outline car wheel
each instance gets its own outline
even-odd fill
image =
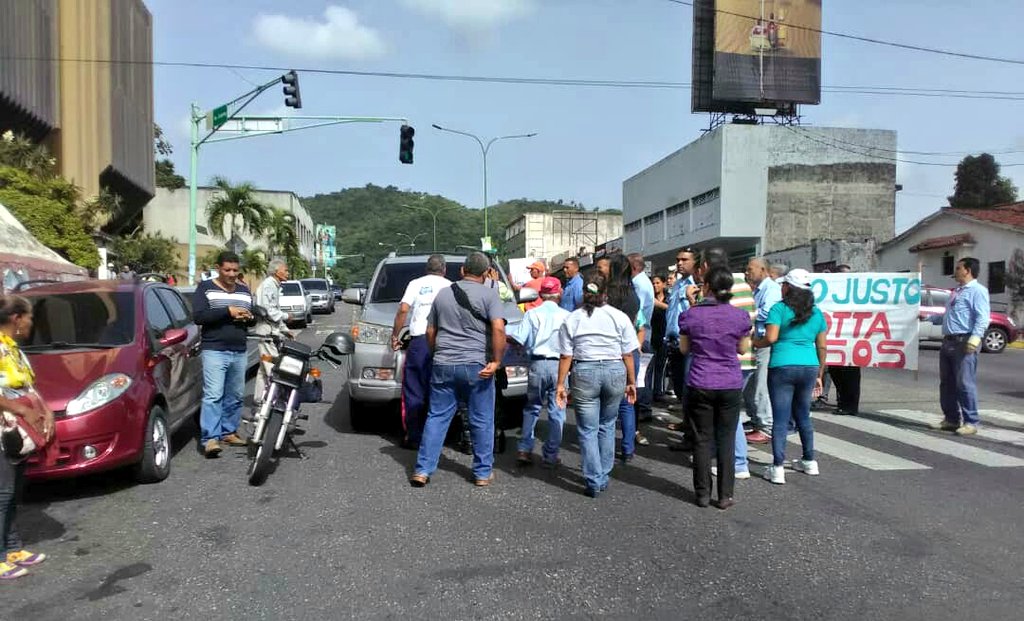
[[[347,396],[350,423],[354,431],[359,432],[366,432],[370,430],[371,419],[367,412],[367,406],[355,400],[351,396]]]
[[[984,335],[983,346],[983,351],[989,353],[1001,353],[1006,349],[1008,342],[1008,334],[999,328],[989,328]]]
[[[160,405],[154,405],[149,414],[143,444],[142,457],[140,461],[135,467],[135,479],[141,483],[155,483],[166,479],[170,472],[170,463],[172,454],[171,433],[166,421],[166,412]]]

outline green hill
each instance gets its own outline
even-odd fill
[[[403,207],[403,205],[415,205],[437,213],[437,250],[453,251],[460,245],[479,247],[483,229],[483,212],[439,196],[400,190],[392,186],[382,187],[371,184],[361,188],[350,188],[328,194],[319,194],[301,199],[315,222],[337,226],[337,253],[341,255],[364,254],[366,259],[348,259],[340,261],[335,271],[336,277],[343,282],[367,281],[378,261],[398,246],[404,252],[409,250],[409,237],[416,238],[415,251],[424,252],[432,250],[432,218],[428,213]],[[490,234],[500,256],[502,252],[505,226],[526,212],[548,212],[556,210],[585,210],[584,206],[574,202],[517,199],[493,205],[488,211]]]

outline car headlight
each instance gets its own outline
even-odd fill
[[[76,416],[94,410],[115,400],[128,390],[131,384],[131,379],[126,375],[119,373],[107,375],[97,380],[90,385],[80,394],[69,402],[66,409],[66,416]]]
[[[296,377],[300,377],[303,371],[304,365],[303,361],[297,358],[290,356],[283,356],[278,363],[278,367],[279,371],[285,374]]]
[[[386,345],[390,343],[391,331],[391,327],[386,327],[360,322],[353,331],[357,343],[374,344]]]
[[[522,366],[510,366],[506,368],[506,373],[507,377],[511,378],[516,377],[528,377],[528,367]]]

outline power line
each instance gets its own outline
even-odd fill
[[[829,136],[829,140],[851,146],[866,149],[872,151],[879,151],[909,155],[934,156],[958,156],[962,157],[972,153],[987,153],[991,155],[996,155],[1017,154],[1024,153],[1024,150],[1014,148],[1010,148],[995,150],[982,149],[967,151],[955,151],[939,152],[917,151],[901,149],[890,149],[846,141],[836,137]],[[810,129],[803,126],[801,129]]]
[[[286,72],[293,69],[300,72],[311,74],[458,82],[537,85],[643,89],[689,90],[693,84],[686,82],[647,80],[613,80],[570,78],[554,78],[415,73],[313,68],[303,68],[265,65],[172,61],[155,61],[50,57],[5,56],[0,59],[13,61],[62,62],[108,64],[146,64],[159,67]],[[961,99],[1024,101],[1024,91],[972,91],[959,89],[865,86],[826,85],[821,89],[826,93]]]
[[[907,50],[931,53],[964,59],[977,60],[1017,65],[1024,65],[1024,59],[1018,59],[985,55],[903,43],[844,33],[806,26],[787,24],[787,27],[799,30],[803,30],[830,36]],[[717,13],[754,20],[761,17],[741,14],[721,9],[715,8],[713,10]],[[664,0],[676,4],[694,7],[694,2],[685,0]]]
[[[866,147],[866,151],[852,149],[835,142],[827,142],[810,135],[808,131],[799,131],[789,126],[782,126],[802,138],[830,148],[862,156],[867,157],[900,163],[925,166],[946,167],[957,167],[959,163],[930,162],[913,160],[909,160],[897,157],[892,157],[870,152],[874,147]],[[1002,164],[1001,162],[1000,167],[1009,167],[1024,166],[1024,163],[1014,163]]]

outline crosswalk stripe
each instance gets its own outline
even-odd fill
[[[814,445],[816,451],[846,462],[875,471],[911,470],[925,470],[931,467],[896,456],[826,435],[815,431],[814,436]],[[772,463],[773,457],[771,453],[748,446],[748,458],[752,458],[756,461],[768,464]],[[799,446],[799,438],[797,434],[788,438],[789,443]]]
[[[814,413],[815,417],[826,422],[863,432],[923,449],[947,455],[959,459],[991,467],[1024,467],[1024,460],[1007,455],[983,449],[963,443],[934,437],[924,433],[899,428],[888,424],[862,418],[820,413]]]
[[[981,426],[976,433],[977,437],[1017,446],[1024,447],[1024,433],[1016,431],[1001,429],[994,429]],[[941,422],[943,418],[942,414],[913,410],[880,410],[881,414],[913,422],[925,423],[930,425]]]
[[[984,423],[986,418],[992,418],[1020,425],[1024,425],[1024,415],[1017,413],[998,410],[979,410],[979,415]]]

